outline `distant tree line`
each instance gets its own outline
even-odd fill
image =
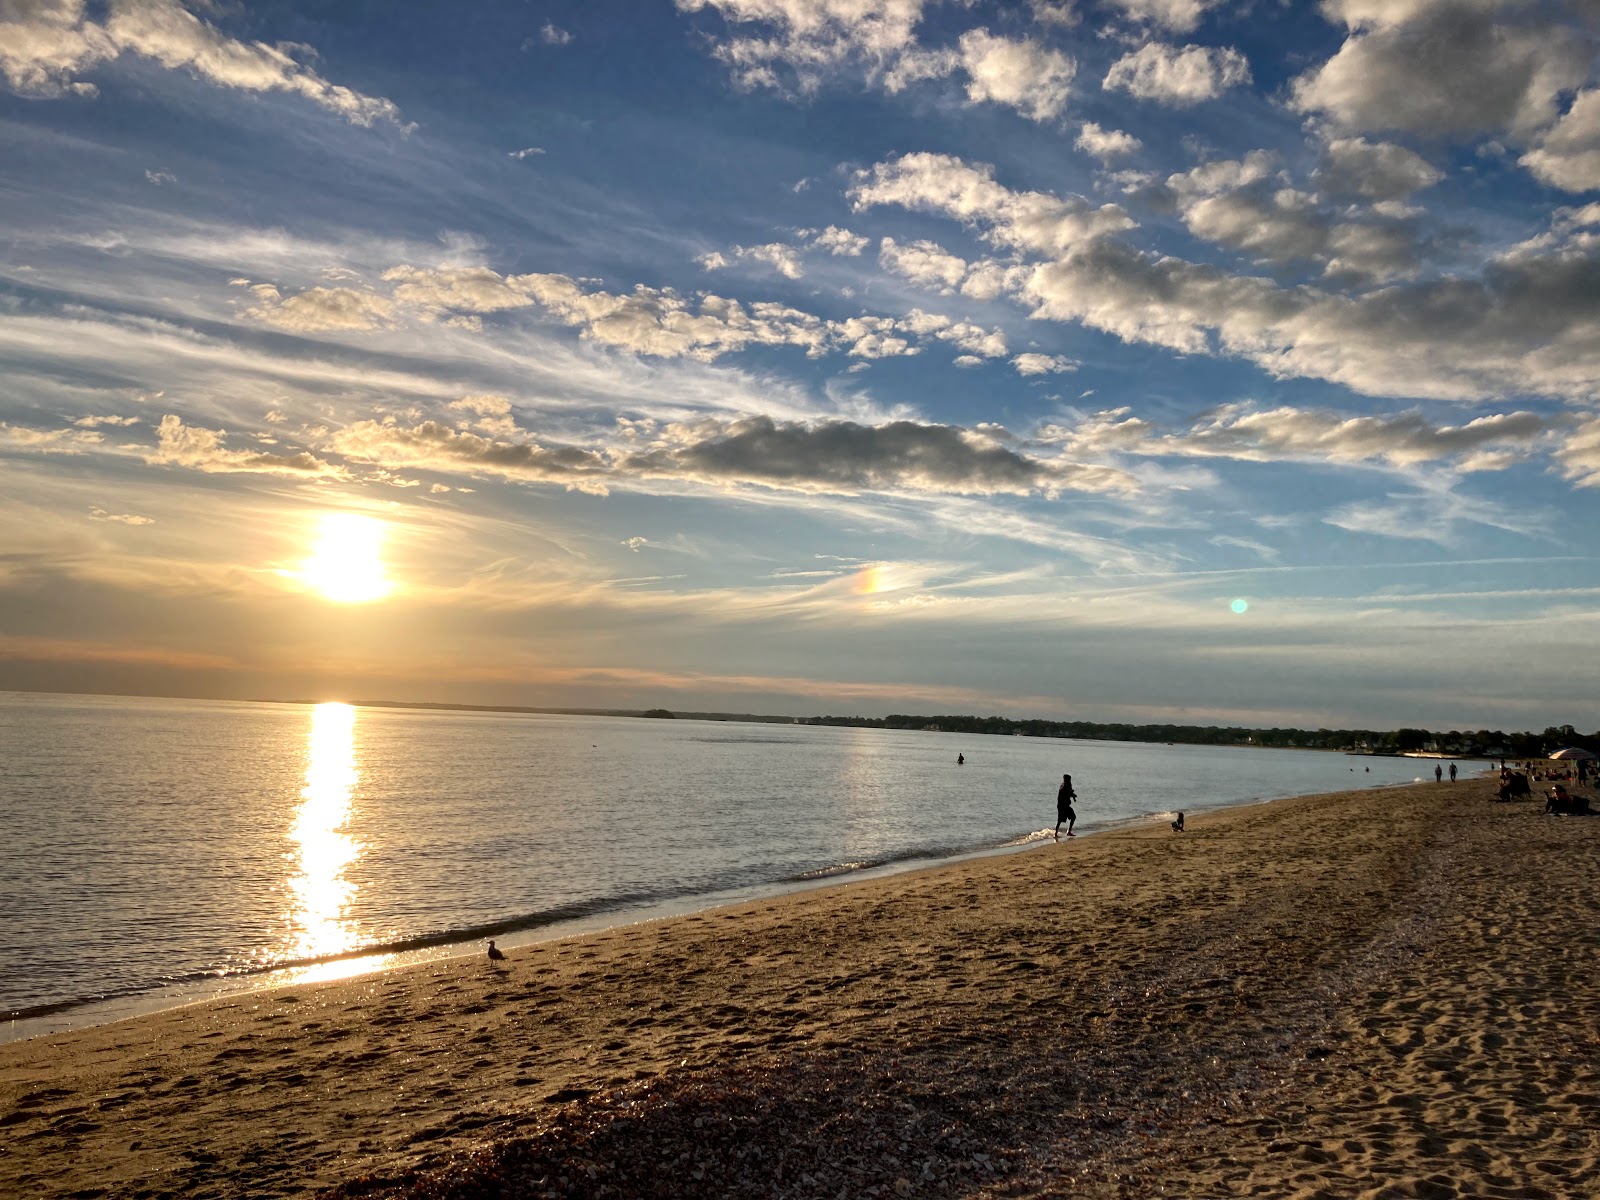
[[[882,718],[825,716],[802,719],[806,724],[1064,738],[1154,743],[1307,748],[1388,754],[1421,751],[1463,756],[1505,757],[1509,759],[1539,758],[1561,747],[1573,746],[1600,753],[1600,733],[1581,735],[1570,725],[1547,728],[1541,733],[1489,730],[1436,732],[1413,727],[1386,731],[1341,729],[1257,728],[1015,719],[997,716],[893,714]]]

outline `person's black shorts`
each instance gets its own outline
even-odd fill
[[[1070,807],[1058,808],[1058,824],[1062,822],[1074,822],[1076,815],[1074,809]]]

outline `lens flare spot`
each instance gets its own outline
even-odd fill
[[[1230,605],[1231,611],[1236,614],[1243,614],[1248,610],[1249,606],[1248,602],[1242,598],[1235,598]]]
[[[337,603],[358,604],[379,600],[390,594],[394,587],[386,576],[381,550],[386,531],[384,523],[373,518],[354,514],[329,514],[322,519],[318,541],[312,555],[302,566],[299,576],[308,588]]]

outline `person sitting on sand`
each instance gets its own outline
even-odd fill
[[[1055,840],[1060,841],[1060,827],[1063,821],[1068,825],[1067,837],[1074,837],[1073,828],[1076,816],[1072,803],[1076,797],[1070,774],[1063,774],[1063,782],[1058,790],[1058,819],[1055,826]]]
[[[1175,832],[1181,833],[1185,831],[1184,816],[1184,812],[1180,811],[1176,815],[1176,819],[1170,823],[1171,829]]]
[[[1573,809],[1570,795],[1562,785],[1558,784],[1549,791],[1544,813],[1567,814]]]

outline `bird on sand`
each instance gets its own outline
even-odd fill
[[[495,941],[491,939],[488,943],[487,954],[490,961],[502,961],[506,958],[505,954],[496,947]]]

